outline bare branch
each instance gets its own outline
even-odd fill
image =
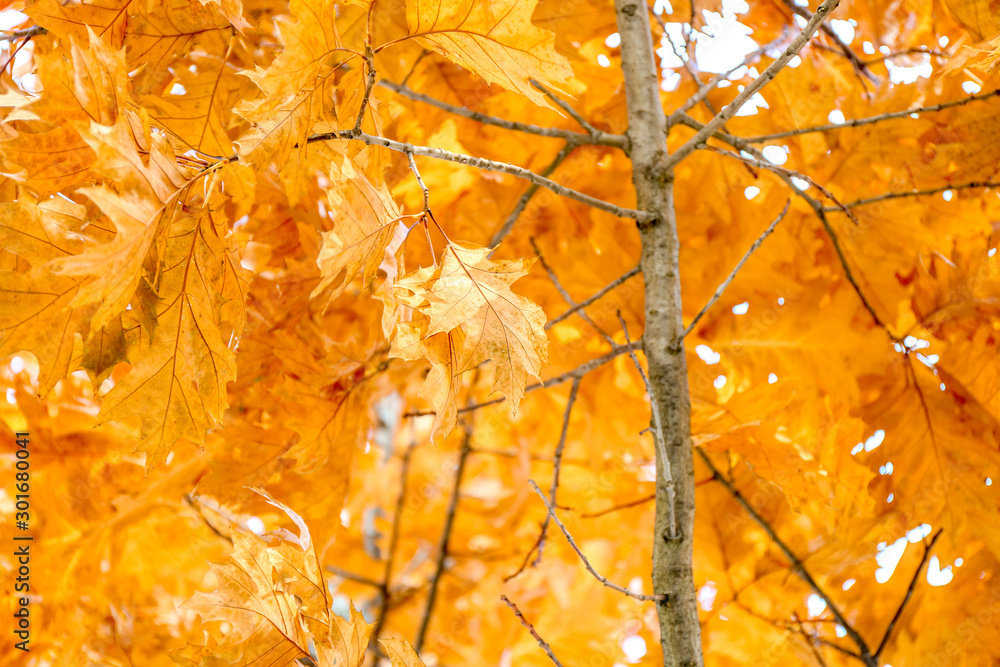
[[[793,569],[827,605],[839,624],[844,627],[847,634],[858,647],[861,660],[872,667],[876,667],[877,663],[866,642],[848,621],[843,616],[836,604],[814,579],[802,561],[778,535],[770,524],[743,496],[735,487],[731,481],[722,474],[714,464],[709,456],[700,448],[695,449],[718,480],[751,516],[779,548],[789,561]]]
[[[324,569],[344,579],[369,586],[375,588],[382,589],[383,583],[331,565],[326,565]]]
[[[540,263],[561,296],[566,303],[572,308],[578,305],[562,284],[558,277],[545,260],[533,236],[530,240],[530,242],[538,257]],[[617,344],[612,337],[594,322],[587,314],[585,309],[580,308],[578,312],[581,318],[588,324],[614,348]]]
[[[632,350],[642,349],[643,344],[641,340],[630,344],[618,346],[603,356],[596,358],[584,363],[570,371],[543,381],[529,385],[525,389],[525,393],[539,389],[551,387],[576,378],[581,378],[595,369]],[[505,401],[504,397],[497,398],[457,409],[457,413],[465,413],[501,403]],[[437,414],[433,411],[408,412],[403,416],[410,417],[427,416]]]
[[[19,39],[29,39],[37,35],[47,34],[48,30],[41,26],[36,25],[29,28],[15,30],[8,32],[0,33],[0,39],[6,40]]]
[[[422,193],[423,199],[423,212],[427,212],[430,210],[429,203],[429,191],[422,178],[415,162],[412,152],[407,152],[406,154],[411,172],[412,172]]]
[[[791,130],[777,133],[746,138],[741,139],[747,143],[764,143],[779,139],[810,133],[831,131],[862,126],[906,117],[915,114],[920,114],[940,111],[974,102],[988,99],[1000,95],[1000,89],[988,92],[970,96],[966,98],[943,103],[913,108],[906,110],[886,113],[864,118],[847,120],[843,123],[837,124],[829,124]]]
[[[430,581],[427,601],[413,645],[414,649],[419,653],[424,643],[431,618],[433,614],[439,583],[445,567],[445,563],[448,553],[448,548],[460,497],[460,489],[467,459],[471,451],[470,445],[472,434],[471,426],[465,424],[465,432],[459,453],[456,472],[454,479],[440,539],[434,573]]]
[[[868,198],[856,200],[845,204],[847,208],[862,206],[883,201],[901,198],[932,195],[951,190],[978,189],[982,188],[986,189],[1000,187],[1000,182],[982,181],[974,181],[966,183],[946,185],[920,190],[914,190],[902,192],[892,192]],[[839,211],[841,207],[824,207],[823,211],[830,212]]]
[[[765,69],[758,78],[746,86],[736,98],[694,135],[665,160],[664,168],[669,170],[693,152],[697,146],[709,138],[740,110],[743,104],[770,82],[805,45],[831,11],[839,4],[839,0],[824,0],[813,16],[784,52]]]
[[[557,494],[560,476],[563,452],[565,447],[572,410],[576,400],[582,378],[574,378],[569,394],[558,443],[554,453],[553,470],[553,476],[549,494],[550,503],[553,507],[557,506]],[[541,560],[548,527],[550,523],[550,513],[543,523],[537,547],[537,555],[531,565],[537,566]]]
[[[844,204],[826,188],[805,174],[771,163],[765,159],[751,158],[731,151],[727,151],[707,144],[705,148],[734,159],[739,160],[749,165],[791,178],[796,178],[802,180],[812,187],[816,189],[824,196],[836,204],[836,209],[845,213],[856,225],[860,223],[848,206]]]
[[[852,50],[826,22],[821,24],[820,28],[837,46],[840,51],[852,64],[857,72],[864,75],[872,82],[878,83],[878,78],[871,72],[868,69],[865,62],[861,60],[857,54]],[[791,0],[782,0],[785,5],[795,14],[807,20],[812,19],[812,13],[807,9],[796,4]]]
[[[711,298],[696,315],[682,334],[682,339],[688,335],[707,312],[719,299],[754,252],[761,246],[763,242],[774,230],[787,213],[790,207],[790,198],[778,216],[769,226],[754,242],[724,281],[720,284]]]
[[[781,172],[774,172],[785,182],[791,192],[808,203],[820,221],[830,239],[847,279],[876,324],[884,330],[893,342],[899,342],[899,338],[887,326],[866,296],[852,270],[836,233],[826,216],[824,208],[821,203],[795,186],[789,175]],[[745,151],[763,162],[764,158],[760,150],[741,139],[732,135],[716,132],[712,136],[742,151]],[[704,126],[686,114],[683,118],[683,123],[694,128],[700,128]]]
[[[557,659],[548,643],[543,640],[529,621],[525,618],[516,605],[512,602],[503,594],[500,599],[509,607],[513,610],[517,618],[537,642],[540,647],[544,650],[554,664],[558,667],[563,667],[560,661]]]
[[[587,134],[559,128],[545,127],[495,117],[448,103],[415,91],[402,84],[392,82],[383,79],[378,84],[416,101],[419,101],[456,115],[485,124],[513,131],[517,131],[547,137],[560,138],[575,146],[586,144],[597,144],[623,148],[626,144],[625,136],[606,133],[595,129]]]
[[[556,495],[557,493],[561,468],[563,451],[565,446],[571,412],[576,400],[581,378],[575,378],[571,387],[567,404],[565,411],[559,440],[553,458],[554,469],[552,482],[549,494],[549,502],[554,507],[558,507]],[[504,577],[505,582],[509,581],[521,574],[528,566],[529,560],[533,568],[540,563],[551,515],[547,514],[538,537],[526,554],[519,568],[511,574]],[[532,555],[537,553],[535,559],[531,561]]]
[[[580,518],[595,518],[609,514],[618,511],[641,505],[649,502],[655,500],[656,494],[654,493],[647,496],[611,507],[601,511],[580,514]]]
[[[647,595],[637,594],[623,587],[611,582],[597,572],[575,542],[571,535],[556,514],[554,509],[550,504],[538,486],[533,480],[528,480],[531,487],[542,500],[552,518],[570,545],[580,558],[589,572],[600,582],[605,586],[638,600],[647,601],[661,601],[666,598],[662,595]]]
[[[358,140],[368,145],[381,146],[397,152],[413,154],[466,165],[487,171],[494,171],[510,174],[547,188],[556,194],[572,199],[619,217],[635,219],[637,221],[646,221],[648,217],[647,213],[621,207],[563,186],[524,168],[513,165],[448,151],[441,149],[409,144],[361,132],[356,134],[352,131],[339,131],[313,135],[306,139],[308,143],[335,140]]]
[[[943,532],[943,529],[939,529],[925,546],[924,552],[911,580],[906,593],[889,624],[883,637],[878,647],[874,653],[874,656],[877,660],[881,655],[886,647],[891,637],[892,633],[913,593],[920,575],[933,547]]]
[[[555,95],[551,91],[538,81],[534,79],[530,79],[530,83],[569,115],[583,128],[592,139],[604,134],[604,133],[594,127],[578,112],[568,103]],[[623,140],[625,136],[620,136]]]
[[[629,352],[632,361],[642,379],[650,400],[653,425],[653,437],[661,462],[663,480],[667,493],[667,512],[668,516],[667,527],[667,539],[679,539],[676,517],[676,497],[670,459],[667,454],[664,432],[658,404],[654,397],[654,393],[650,385],[649,380],[634,351]],[[617,315],[627,343],[631,343],[626,323],[619,310]]]
[[[898,51],[895,51],[864,61],[865,66],[873,65],[884,61],[903,56],[911,55],[924,54],[946,59],[950,58],[951,54],[938,50],[920,46]]]
[[[417,444],[415,427],[411,421],[411,438],[403,454],[400,473],[400,487],[395,506],[387,551],[386,563],[382,579],[380,608],[372,635],[371,645],[376,646],[389,609],[390,599],[390,589],[400,532],[408,485],[412,456]]]
[[[618,278],[617,278],[590,297],[574,305],[566,311],[547,322],[544,328],[547,330],[556,324],[566,319],[579,310],[587,307],[604,296],[609,292],[641,272],[641,267],[637,265]]]
[[[369,104],[371,95],[376,79],[376,73],[373,55],[370,45],[366,45],[366,50],[364,56],[364,60],[365,68],[367,73],[364,93],[354,128],[353,127],[352,134],[359,135],[362,131],[363,120]]]
[[[540,187],[538,184],[532,183],[524,192],[502,226],[492,238],[489,245],[495,249],[509,234],[517,220],[526,208],[531,199]],[[550,164],[538,174],[544,177],[550,176],[575,149],[574,145],[567,143],[557,154]]]

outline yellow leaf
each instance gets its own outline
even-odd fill
[[[546,103],[544,95],[531,85],[530,79],[535,79],[546,85],[556,85],[573,75],[567,60],[555,50],[553,33],[534,26],[531,17],[537,3],[533,0],[462,0],[455,2],[440,0],[406,0],[406,14],[410,35],[425,47],[440,53],[489,82],[497,84],[527,97],[541,106]]]
[[[360,273],[366,286],[371,282],[384,258],[386,249],[400,225],[400,212],[386,186],[372,184],[365,175],[357,171],[349,160],[345,159],[342,165],[331,164],[330,175],[333,185],[328,192],[329,209],[335,217],[334,230],[323,233],[323,243],[317,262],[321,272],[321,281],[313,291],[314,298],[331,286],[330,300],[339,295],[354,277]]]
[[[390,659],[391,663],[393,667],[425,667],[425,663],[420,658],[411,645],[404,639],[389,638],[391,639],[381,639],[380,641]]]

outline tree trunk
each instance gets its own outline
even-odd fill
[[[667,155],[667,127],[661,100],[647,3],[635,0],[615,0],[628,109],[630,151],[638,209],[651,213],[651,220],[639,225],[642,243],[641,264],[645,282],[645,327],[643,339],[648,368],[651,397],[659,413],[668,461],[657,452],[658,473],[653,561],[653,592],[668,596],[658,607],[664,667],[702,667],[703,661],[692,561],[693,555],[695,484],[690,429],[690,402],[685,354],[681,336],[683,332],[679,267],[679,245],[673,196],[673,173],[663,165]],[[671,535],[671,514],[676,522],[676,535]]]

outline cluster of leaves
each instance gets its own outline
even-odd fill
[[[395,665],[420,665],[413,648],[379,633],[410,637],[427,661],[442,664],[543,664],[548,659],[499,599],[509,595],[562,657],[622,662],[625,639],[659,640],[654,607],[601,587],[549,525],[528,479],[553,480],[552,500],[595,569],[648,595],[654,480],[646,387],[630,361],[618,313],[634,334],[643,330],[640,246],[634,222],[574,197],[554,197],[501,168],[510,161],[611,206],[631,207],[631,162],[621,149],[627,113],[611,2],[505,0],[289,0],[42,0],[1,4],[24,19],[7,43],[0,83],[0,352],[4,449],[14,452],[14,431],[32,433],[33,657],[40,664],[360,664],[372,637]],[[699,462],[695,562],[706,654],[714,664],[853,664],[843,621],[875,647],[891,627],[892,664],[991,664],[998,659],[1000,518],[992,480],[1000,478],[1000,258],[995,256],[1000,200],[992,189],[998,154],[995,56],[1000,16],[984,3],[850,0],[834,13],[879,55],[866,62],[822,34],[764,91],[768,109],[727,122],[727,136],[785,152],[804,198],[767,166],[700,149],[675,167],[685,318],[688,322],[792,196],[788,214],[688,336],[693,434],[718,473]],[[945,531],[934,547],[935,567],[961,563],[947,587],[909,586],[925,555],[907,547],[894,577],[880,553],[924,524]],[[758,74],[751,61],[671,122],[670,149],[676,149]],[[757,2],[739,18],[760,45],[785,41],[796,24],[793,8]],[[740,502],[742,497],[799,556],[844,618],[806,606],[815,589],[791,576],[796,568]],[[707,82],[692,46],[675,89],[664,80],[663,107],[677,110]],[[654,37],[697,29],[722,6],[698,2],[665,15]],[[933,75],[905,85],[888,85],[891,67],[930,64]],[[830,111],[878,122],[832,126]],[[261,536],[253,529],[290,521],[299,529]],[[2,535],[11,531],[14,502],[4,495]],[[973,79],[985,92],[971,101],[962,87]]]

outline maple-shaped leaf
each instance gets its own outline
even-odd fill
[[[332,285],[330,299],[339,295],[354,277],[360,273],[366,285],[371,282],[385,257],[385,251],[399,226],[400,210],[385,185],[372,184],[364,174],[357,171],[348,159],[341,165],[331,164],[330,175],[333,185],[328,191],[329,207],[335,217],[334,229],[323,234],[323,245],[317,260],[322,279],[313,292],[314,297]]]
[[[491,359],[495,365],[493,390],[503,393],[515,414],[529,375],[540,377],[541,365],[547,361],[547,340],[544,330],[545,314],[537,304],[511,290],[511,284],[526,274],[534,260],[490,260],[490,248],[452,242],[446,249],[440,267],[420,269],[399,280],[394,293],[398,301],[415,309],[426,318],[426,322],[399,325],[391,354],[407,359],[426,358],[433,368],[421,393],[439,410],[434,429],[446,434],[454,425],[454,399],[457,392],[457,377]]]
[[[38,24],[57,36],[85,43],[90,32],[115,49],[125,48],[129,71],[135,71],[136,83],[145,86],[171,76],[167,66],[174,58],[190,52],[212,49],[212,45],[221,40],[223,47],[232,31],[230,25],[241,31],[247,24],[242,18],[242,3],[237,0],[93,0],[82,1],[40,0],[25,11]]]
[[[226,386],[236,375],[233,342],[242,330],[244,277],[224,229],[214,225],[208,213],[195,211],[195,215],[178,217],[167,230],[168,239],[160,257],[158,282],[155,293],[147,296],[156,323],[152,339],[141,341],[128,352],[134,367],[104,398],[99,421],[121,421],[138,414],[141,418],[140,450],[145,452],[147,469],[164,459],[173,443],[180,437],[202,443],[206,432],[218,423],[227,405]],[[223,337],[223,325],[230,332],[228,340]]]
[[[154,141],[146,161],[141,156],[128,126],[123,122],[112,126],[94,125],[83,137],[99,157],[103,175],[110,180],[119,174],[117,188],[101,185],[79,190],[103,211],[115,225],[116,234],[110,242],[92,245],[82,253],[56,260],[50,266],[56,274],[91,278],[81,289],[73,305],[100,303],[93,320],[96,327],[102,327],[126,308],[138,284],[144,262],[160,229],[161,222],[174,214],[180,205],[179,199],[189,181],[176,165],[172,155],[162,141]]]
[[[541,106],[546,104],[544,95],[531,84],[531,78],[546,84],[557,83],[573,76],[568,61],[555,51],[555,35],[532,24],[531,19],[537,0],[462,0],[455,2],[440,0],[406,0],[406,17],[410,33],[422,46],[440,53],[486,80],[522,94]]]
[[[390,638],[379,640],[386,652],[393,667],[425,667],[425,664],[411,645],[404,639]]]
[[[319,667],[361,667],[372,627],[354,610],[348,622],[331,612],[331,602],[321,566],[305,522],[290,508],[259,491],[268,503],[284,512],[298,527],[299,535],[280,529],[259,537],[237,525],[232,528],[233,552],[229,563],[213,565],[220,587],[212,593],[199,592],[183,605],[198,612],[205,621],[226,621],[231,627],[222,641],[201,646],[189,646],[171,655],[179,664],[248,666],[258,664],[279,666],[292,665],[302,658],[312,659]]]
[[[16,104],[15,113],[5,124],[10,131],[0,146],[4,156],[4,169],[15,180],[41,196],[67,191],[73,187],[93,180],[95,176],[90,170],[97,160],[93,150],[79,133],[94,123],[111,126],[128,105],[128,73],[124,53],[116,50],[94,34],[85,31],[80,41],[72,37],[68,40],[70,64],[64,53],[48,53],[38,56],[38,74],[45,88],[45,95],[25,96]]]
[[[289,157],[296,149],[300,154],[307,150],[306,138],[313,132],[329,129],[337,117],[337,81],[340,67],[351,60],[354,68],[361,67],[360,55],[342,47],[336,26],[337,4],[331,0],[292,0],[289,8],[293,19],[281,18],[277,22],[284,49],[266,70],[259,67],[245,72],[264,93],[261,98],[242,102],[235,111],[252,125],[237,141],[239,156],[253,163],[273,160],[285,168]]]
[[[2,271],[0,275],[0,357],[5,357],[20,350],[30,350],[40,362],[39,389],[46,392],[69,372],[70,361],[75,355],[79,332],[84,325],[82,311],[70,306],[79,289],[79,280],[48,274],[37,276],[15,271]]]

